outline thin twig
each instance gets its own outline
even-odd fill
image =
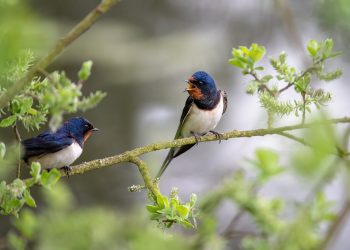
[[[335,236],[336,236],[340,229],[344,224],[346,220],[346,218],[350,212],[350,202],[348,199],[346,203],[344,206],[341,210],[339,214],[337,216],[335,220],[332,224],[327,231],[323,240],[321,244],[319,249],[321,250],[324,249],[328,249],[328,246],[331,242],[334,237]]]
[[[284,87],[279,90],[278,93],[279,94],[286,90],[292,86],[293,86],[295,82],[290,82],[292,83],[289,83]]]
[[[259,84],[259,90],[262,91],[267,91],[271,96],[275,96],[275,93],[264,83],[262,81],[258,76],[256,72],[257,71],[250,71],[249,73],[255,80],[255,81],[259,82],[260,86]]]
[[[238,232],[235,228],[240,218],[244,215],[246,211],[242,208],[240,208],[240,209],[232,219],[228,226],[227,227],[223,232],[222,235],[226,238],[228,238],[237,232]],[[257,195],[258,192],[261,186],[261,183],[259,179],[256,179],[253,184],[252,187],[251,191],[251,195]]]
[[[292,86],[294,86],[296,82],[300,80],[302,78],[308,73],[313,70],[314,70],[314,65],[313,65],[309,67],[298,77],[296,78],[291,82],[289,83],[284,87],[282,88],[278,91],[278,95],[280,94]]]
[[[246,212],[242,209],[240,209],[235,215],[232,219],[228,226],[227,227],[225,231],[224,229],[223,236],[226,238],[228,238],[237,231],[235,228],[236,225],[240,219],[245,213]]]
[[[279,132],[281,133],[276,133],[282,136],[286,137],[290,139],[298,142],[306,146],[310,146],[310,144],[309,144],[303,139],[289,133],[283,132]]]
[[[301,93],[303,105],[302,116],[302,124],[306,123],[305,122],[306,112],[306,96],[305,98],[306,93],[304,92]]]
[[[334,238],[337,234],[345,221],[347,216],[350,212],[350,196],[348,190],[348,185],[344,188],[347,193],[345,204],[342,208],[340,212],[335,219],[328,229],[320,245],[320,249],[327,249],[329,245]],[[343,143],[343,147],[347,150],[347,149],[349,145],[350,127],[348,127],[344,135]],[[350,168],[350,160],[347,159],[343,157],[344,160],[346,165]],[[343,156],[348,156],[345,154],[343,154]]]
[[[335,167],[340,160],[342,158],[339,158],[334,161],[334,164],[330,165],[328,168],[317,181],[313,188],[307,193],[306,197],[300,207],[296,216],[295,217],[295,221],[297,221],[306,216],[310,209],[314,201],[315,196],[317,195],[334,176],[336,172],[337,168]],[[285,249],[289,241],[287,240],[289,236],[289,234],[282,234],[282,236],[276,240],[275,246],[271,248],[273,249]],[[294,230],[293,225],[290,229],[290,230]]]
[[[100,4],[94,9],[81,21],[64,37],[60,39],[52,50],[44,57],[39,61],[27,72],[25,76],[18,81],[13,84],[5,93],[0,96],[0,109],[3,109],[8,103],[11,100],[27,86],[33,78],[39,69],[44,69],[54,61],[66,48],[86,31],[96,22],[99,17],[105,13],[114,5],[119,2],[116,0],[102,0]]]

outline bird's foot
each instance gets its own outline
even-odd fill
[[[215,135],[216,139],[220,140],[219,141],[220,144],[223,138],[223,134],[220,133],[212,130],[208,131]]]
[[[191,131],[192,136],[196,137],[195,138],[196,143],[194,144],[198,145],[200,137],[200,135],[196,133]]]
[[[70,166],[64,166],[60,169],[64,170],[65,173],[68,178],[69,178],[70,174],[71,170],[72,172],[72,167]]]

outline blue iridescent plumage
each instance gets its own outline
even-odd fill
[[[35,161],[40,162],[43,168],[58,168],[68,166],[76,160],[80,155],[84,146],[84,142],[88,139],[92,132],[97,130],[87,119],[80,117],[76,117],[67,121],[55,132],[46,131],[35,137],[23,140],[22,143],[24,150],[23,160],[29,163]]]

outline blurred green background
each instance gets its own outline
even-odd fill
[[[346,81],[349,77],[350,7],[350,2],[346,0],[289,0],[244,1],[234,0],[200,0],[196,1],[176,0],[125,0],[114,8],[71,46],[64,53],[48,70],[65,70],[73,80],[83,61],[92,60],[94,64],[91,77],[84,87],[84,93],[99,89],[107,92],[107,96],[98,107],[82,114],[101,130],[93,136],[86,145],[84,152],[77,162],[81,162],[117,154],[129,149],[154,142],[169,140],[173,138],[186,97],[184,80],[195,71],[204,70],[212,73],[219,87],[227,91],[229,99],[228,110],[216,130],[221,131],[251,129],[265,126],[265,114],[255,98],[244,94],[247,80],[228,64],[231,48],[256,42],[265,46],[269,54],[277,55],[281,50],[285,50],[292,65],[303,67],[308,64],[303,44],[309,40],[331,37],[335,40],[336,49],[344,52],[343,56],[334,62],[344,70],[344,76],[333,84],[326,87],[334,92],[335,100],[327,109],[332,116],[345,116],[349,106],[349,85]],[[172,162],[160,184],[161,190],[167,194],[173,186],[179,187],[179,193],[185,197],[194,192],[201,197],[219,183],[223,177],[239,167],[243,159],[251,154],[259,145],[274,148],[281,152],[288,152],[295,144],[278,137],[228,140],[218,145],[214,142],[202,144]],[[62,180],[73,192],[76,208],[84,208],[97,205],[122,214],[132,211],[142,211],[146,198],[144,193],[128,193],[127,186],[142,183],[135,167],[129,164],[121,164]],[[19,16],[18,23],[25,22],[28,14],[35,16],[42,25],[42,29],[32,47],[39,57],[99,2],[90,0],[59,1],[30,0],[27,4],[31,11]],[[301,181],[289,174],[270,183],[264,192],[273,195],[294,198],[303,197],[308,183],[296,184]],[[142,157],[150,164],[155,175],[167,151],[160,151]],[[224,229],[236,209],[224,204],[218,215],[220,230]],[[332,249],[346,249],[348,240],[346,234],[350,234],[350,224]],[[9,231],[9,219],[0,217],[0,236]],[[329,195],[335,199],[343,199],[336,183],[329,188]],[[1,139],[7,143],[15,139],[10,131],[1,131]],[[22,128],[22,137],[29,137],[37,132],[29,134]],[[242,224],[242,228],[249,229],[251,224],[247,221]],[[291,123],[291,119],[283,119],[280,124]],[[39,201],[39,211],[44,207]],[[41,197],[38,191],[35,197]]]

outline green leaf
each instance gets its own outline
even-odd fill
[[[31,108],[33,103],[33,99],[30,97],[21,97],[18,101],[18,109],[16,113],[20,115],[22,115],[29,111]]]
[[[169,208],[169,201],[167,197],[163,195],[159,195],[158,197],[157,195],[157,203],[160,209],[167,208]]]
[[[260,71],[264,70],[264,67],[263,66],[262,66],[255,67],[255,70],[259,70]]]
[[[315,57],[320,49],[320,47],[317,41],[315,40],[310,40],[307,45],[307,49],[309,53],[312,57]]]
[[[146,208],[149,212],[154,213],[158,213],[156,212],[160,209],[158,208],[160,207],[151,205],[146,205]]]
[[[0,127],[7,127],[12,126],[15,122],[17,118],[17,116],[16,115],[12,115],[2,120],[1,121],[0,123]]]
[[[322,47],[323,51],[322,56],[325,60],[327,58],[332,54],[333,47],[334,43],[333,45],[333,40],[331,39],[326,39],[322,44],[323,45]]]
[[[192,209],[195,205],[197,201],[197,195],[193,193],[190,195],[190,205]]]
[[[23,192],[23,196],[26,204],[31,207],[36,207],[36,203],[35,201],[28,190],[26,190]]]
[[[273,80],[273,76],[271,75],[267,75],[265,76],[260,80],[265,83],[266,83],[270,81],[272,78]]]
[[[236,67],[244,69],[246,66],[240,59],[236,58],[231,58],[230,60],[229,58],[229,63],[234,66],[236,66]]]
[[[89,61],[84,62],[79,72],[78,73],[79,80],[84,81],[85,81],[89,78],[91,74],[91,70],[93,63],[90,59]]]
[[[180,220],[179,222],[184,226],[187,228],[194,228],[194,225],[192,224],[187,220]]]
[[[187,219],[189,215],[190,209],[188,206],[184,205],[178,205],[176,208],[176,210],[179,216],[184,219]]]
[[[61,175],[59,171],[55,168],[48,171],[44,171],[41,175],[41,184],[46,187],[50,188],[60,179]]]
[[[0,142],[0,160],[3,159],[6,153],[6,145],[2,142]]]
[[[31,165],[31,169],[30,174],[34,179],[36,181],[40,179],[40,176],[41,166],[39,162],[33,162]]]
[[[245,55],[249,55],[250,51],[246,46],[239,46],[239,48]]]
[[[233,48],[232,50],[232,54],[233,58],[242,58],[244,57],[244,53],[241,49],[237,49]]]
[[[250,51],[249,56],[254,60],[252,61],[257,62],[261,60],[265,54],[266,52],[266,50],[264,46],[261,46],[257,44],[253,43],[250,48]]]
[[[170,208],[172,209],[176,209],[176,208],[179,204],[179,200],[177,199],[172,198],[170,201]]]
[[[265,149],[257,149],[256,152],[257,162],[255,162],[255,164],[261,172],[261,177],[262,181],[266,181],[269,177],[271,177],[280,173],[284,170],[279,164],[279,157],[277,153],[271,150]]]
[[[255,80],[251,80],[253,81],[250,81],[246,88],[246,93],[252,95],[258,91],[259,86],[259,82]]]

